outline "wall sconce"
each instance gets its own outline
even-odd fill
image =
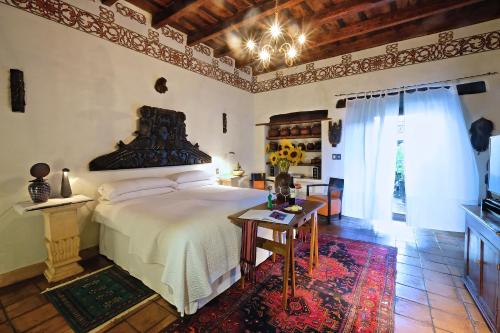
[[[66,168],[65,167],[62,171],[61,191],[60,193],[63,198],[68,198],[72,196],[72,192],[68,176],[70,170]]]

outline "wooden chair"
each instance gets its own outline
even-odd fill
[[[334,178],[330,178],[329,184],[315,184],[307,185],[307,189],[306,192],[308,200],[318,201],[327,203],[327,205],[317,211],[319,215],[326,216],[328,223],[331,223],[331,215],[338,215],[340,221],[342,214],[342,200],[344,185],[344,179]],[[310,195],[310,187],[327,187],[327,195]]]

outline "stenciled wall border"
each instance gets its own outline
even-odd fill
[[[251,92],[252,81],[240,77],[232,72],[231,73],[195,58],[192,54],[181,52],[159,42],[158,33],[145,36],[115,23],[113,15],[109,15],[109,11],[100,6],[101,14],[98,16],[72,5],[59,0],[0,0],[0,2],[50,20],[66,26],[92,35],[125,47],[132,50],[171,64],[191,71],[246,91]]]
[[[350,54],[342,56],[340,63],[315,68],[314,63],[307,64],[305,70],[299,73],[287,74],[276,72],[276,77],[258,82],[256,75],[250,80],[238,76],[239,71],[249,74],[248,68],[242,68],[231,73],[219,68],[217,60],[209,63],[194,58],[192,52],[181,52],[159,42],[158,35],[151,32],[146,36],[114,23],[113,13],[100,6],[101,14],[96,15],[60,0],[0,0],[0,2],[50,20],[103,39],[157,59],[252,93],[260,93],[349,76],[418,64],[448,59],[500,49],[500,30],[454,39],[452,31],[447,31],[439,34],[437,43],[402,50],[398,50],[398,43],[387,44],[385,54],[377,55],[356,60],[352,60]],[[179,34],[171,37],[173,30],[165,27],[161,30],[163,35],[174,38],[180,42],[184,42],[184,38]]]
[[[387,45],[385,54],[368,57],[352,61],[350,54],[342,56],[340,63],[317,68],[312,64],[306,65],[306,70],[298,73],[286,75],[278,71],[275,78],[257,82],[252,85],[252,93],[259,93],[333,79],[372,72],[447,59],[496,50],[500,50],[500,30],[488,32],[457,39],[453,39],[453,31],[447,31],[439,34],[437,43],[402,50],[398,50],[398,43]]]

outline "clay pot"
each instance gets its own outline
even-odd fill
[[[313,135],[320,135],[321,133],[321,124],[315,124],[314,126],[313,124],[311,131]]]
[[[313,144],[315,145],[315,150],[321,150],[321,141],[317,141]]]
[[[321,164],[321,159],[320,157],[316,157],[311,159],[311,164]]]
[[[290,134],[290,128],[286,127],[284,127],[280,129],[280,136],[289,136]]]
[[[298,145],[299,149],[300,147],[302,151],[305,151],[306,149],[306,145],[303,143],[299,143]]]
[[[300,130],[300,134],[303,135],[310,135],[311,133],[311,128],[309,127],[302,127]]]
[[[275,128],[270,128],[268,134],[269,137],[275,137],[279,136],[280,133],[279,128],[273,127]]]
[[[297,126],[295,126],[291,128],[290,133],[293,136],[298,136],[300,133],[300,128]]]
[[[315,149],[315,144],[311,142],[307,144],[307,150],[310,151]]]

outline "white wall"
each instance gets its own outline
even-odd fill
[[[227,152],[235,151],[244,169],[250,170],[253,160],[252,145],[246,144],[253,141],[253,96],[247,92],[137,53],[103,40],[2,4],[0,10],[0,127],[0,150],[2,158],[0,165],[0,273],[42,261],[47,257],[43,241],[42,216],[37,212],[25,217],[18,216],[11,208],[15,202],[30,199],[27,190],[30,166],[37,162],[47,162],[53,170],[48,178],[56,195],[60,187],[60,170],[64,167],[71,169],[73,192],[96,197],[96,185],[111,179],[168,174],[191,167],[174,167],[106,172],[88,172],[88,163],[95,157],[113,151],[117,140],[130,141],[136,128],[138,107],[145,105],[172,109],[186,113],[188,139],[217,160],[224,157]],[[10,107],[9,68],[24,70],[26,93],[26,113],[12,113]],[[98,244],[98,228],[90,220],[88,207],[81,210],[82,249]],[[160,95],[153,88],[155,80],[161,76],[167,77],[169,92]],[[228,113],[228,134],[222,134],[222,112]]]
[[[329,115],[333,120],[342,119],[345,114],[345,109],[335,109],[338,98],[335,94],[384,89],[408,85],[461,77],[488,72],[500,72],[500,51],[491,51],[478,54],[393,69],[374,72],[272,91],[255,95],[255,117],[257,122],[267,122],[270,115],[304,110],[329,109]],[[463,95],[462,99],[468,123],[482,117],[492,120],[496,125],[496,134],[500,133],[500,75],[496,75],[470,80],[464,82],[483,80],[487,83],[487,93],[472,95]],[[323,125],[323,163],[322,180],[326,181],[330,177],[343,177],[343,159],[339,161],[332,161],[332,153],[341,153],[343,158],[344,144],[343,140],[335,149],[328,145],[326,121]],[[496,30],[500,28],[500,20],[493,20],[485,23],[454,30],[455,38]],[[255,150],[255,167],[264,171],[264,142],[265,136],[263,128],[257,128],[254,142]],[[399,42],[399,50],[435,43],[438,38],[437,34]],[[353,60],[385,53],[385,46],[383,46],[351,54]],[[480,154],[477,159],[481,177],[480,182],[483,183],[486,161],[488,156],[488,152]],[[342,60],[338,58],[324,60],[325,64],[338,63]],[[274,72],[259,77],[259,81],[274,77]],[[297,68],[290,68],[288,72],[296,72]],[[321,67],[316,64],[316,68]]]

